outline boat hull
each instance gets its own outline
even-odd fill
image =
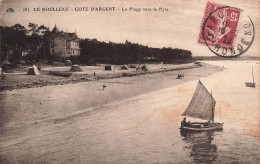
[[[49,71],[49,73],[50,75],[59,76],[67,77],[72,75],[72,73],[71,72],[59,71]]]
[[[192,125],[194,126],[185,126],[180,128],[181,130],[190,131],[209,131],[218,130],[222,130],[223,128],[223,123],[212,123],[211,125],[207,126],[202,126],[200,127]],[[195,125],[201,125],[204,123],[198,123]]]
[[[255,87],[255,83],[247,82],[244,84],[248,87]]]

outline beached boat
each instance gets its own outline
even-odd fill
[[[252,66],[252,74],[253,82],[248,82],[244,83],[246,84],[246,87],[255,87],[254,79],[253,68]]]
[[[184,74],[178,74],[177,78],[175,79],[180,79],[184,78]]]
[[[58,71],[49,71],[49,73],[50,75],[59,76],[67,77],[72,75],[72,72]]]
[[[200,79],[197,85],[197,87],[191,101],[189,105],[182,115],[185,116],[202,119],[203,120],[209,120],[206,122],[186,122],[186,117],[181,123],[181,130],[190,131],[203,131],[218,130],[223,129],[223,123],[220,123],[214,122],[215,104],[217,103],[209,92],[201,82]]]

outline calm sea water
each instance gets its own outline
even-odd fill
[[[170,88],[144,95],[139,96],[111,106],[108,112],[104,111],[107,119],[100,121],[101,123],[94,127],[95,132],[106,127],[107,133],[99,136],[104,143],[100,146],[94,145],[89,149],[96,153],[91,160],[99,159],[102,162],[106,161],[122,163],[122,162],[139,163],[259,163],[259,122],[260,118],[259,107],[259,67],[256,61],[219,61],[215,62],[208,62],[225,68],[225,70],[207,77],[200,79],[207,88],[213,92],[213,96],[217,102],[216,107],[215,122],[224,122],[224,131],[206,132],[192,134],[188,133],[184,134],[180,132],[179,128],[182,117],[181,115],[189,103],[196,87],[198,81],[196,80],[176,87]],[[245,82],[252,82],[252,65],[254,68],[254,79],[257,83],[256,88],[249,88],[245,86]],[[102,151],[96,151],[98,147]]]

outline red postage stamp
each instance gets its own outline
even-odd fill
[[[217,45],[221,47],[232,48],[236,34],[236,32],[240,16],[240,14],[241,10],[234,8],[230,8],[223,5],[217,4],[211,2],[207,2],[202,24],[200,31],[198,42],[202,44],[207,44],[207,46],[215,46]]]

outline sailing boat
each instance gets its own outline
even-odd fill
[[[247,82],[245,83],[247,87],[255,87],[254,78],[253,72],[253,68],[252,66],[252,71],[253,83],[251,82]]]
[[[200,79],[197,85],[197,86],[197,87],[191,101],[189,105],[182,115],[201,119],[206,120],[208,120],[208,122],[199,122],[187,123],[185,117],[181,124],[181,130],[198,131],[203,131],[216,130],[223,129],[223,123],[220,123],[214,122],[215,104],[217,103],[209,92],[201,82]]]

